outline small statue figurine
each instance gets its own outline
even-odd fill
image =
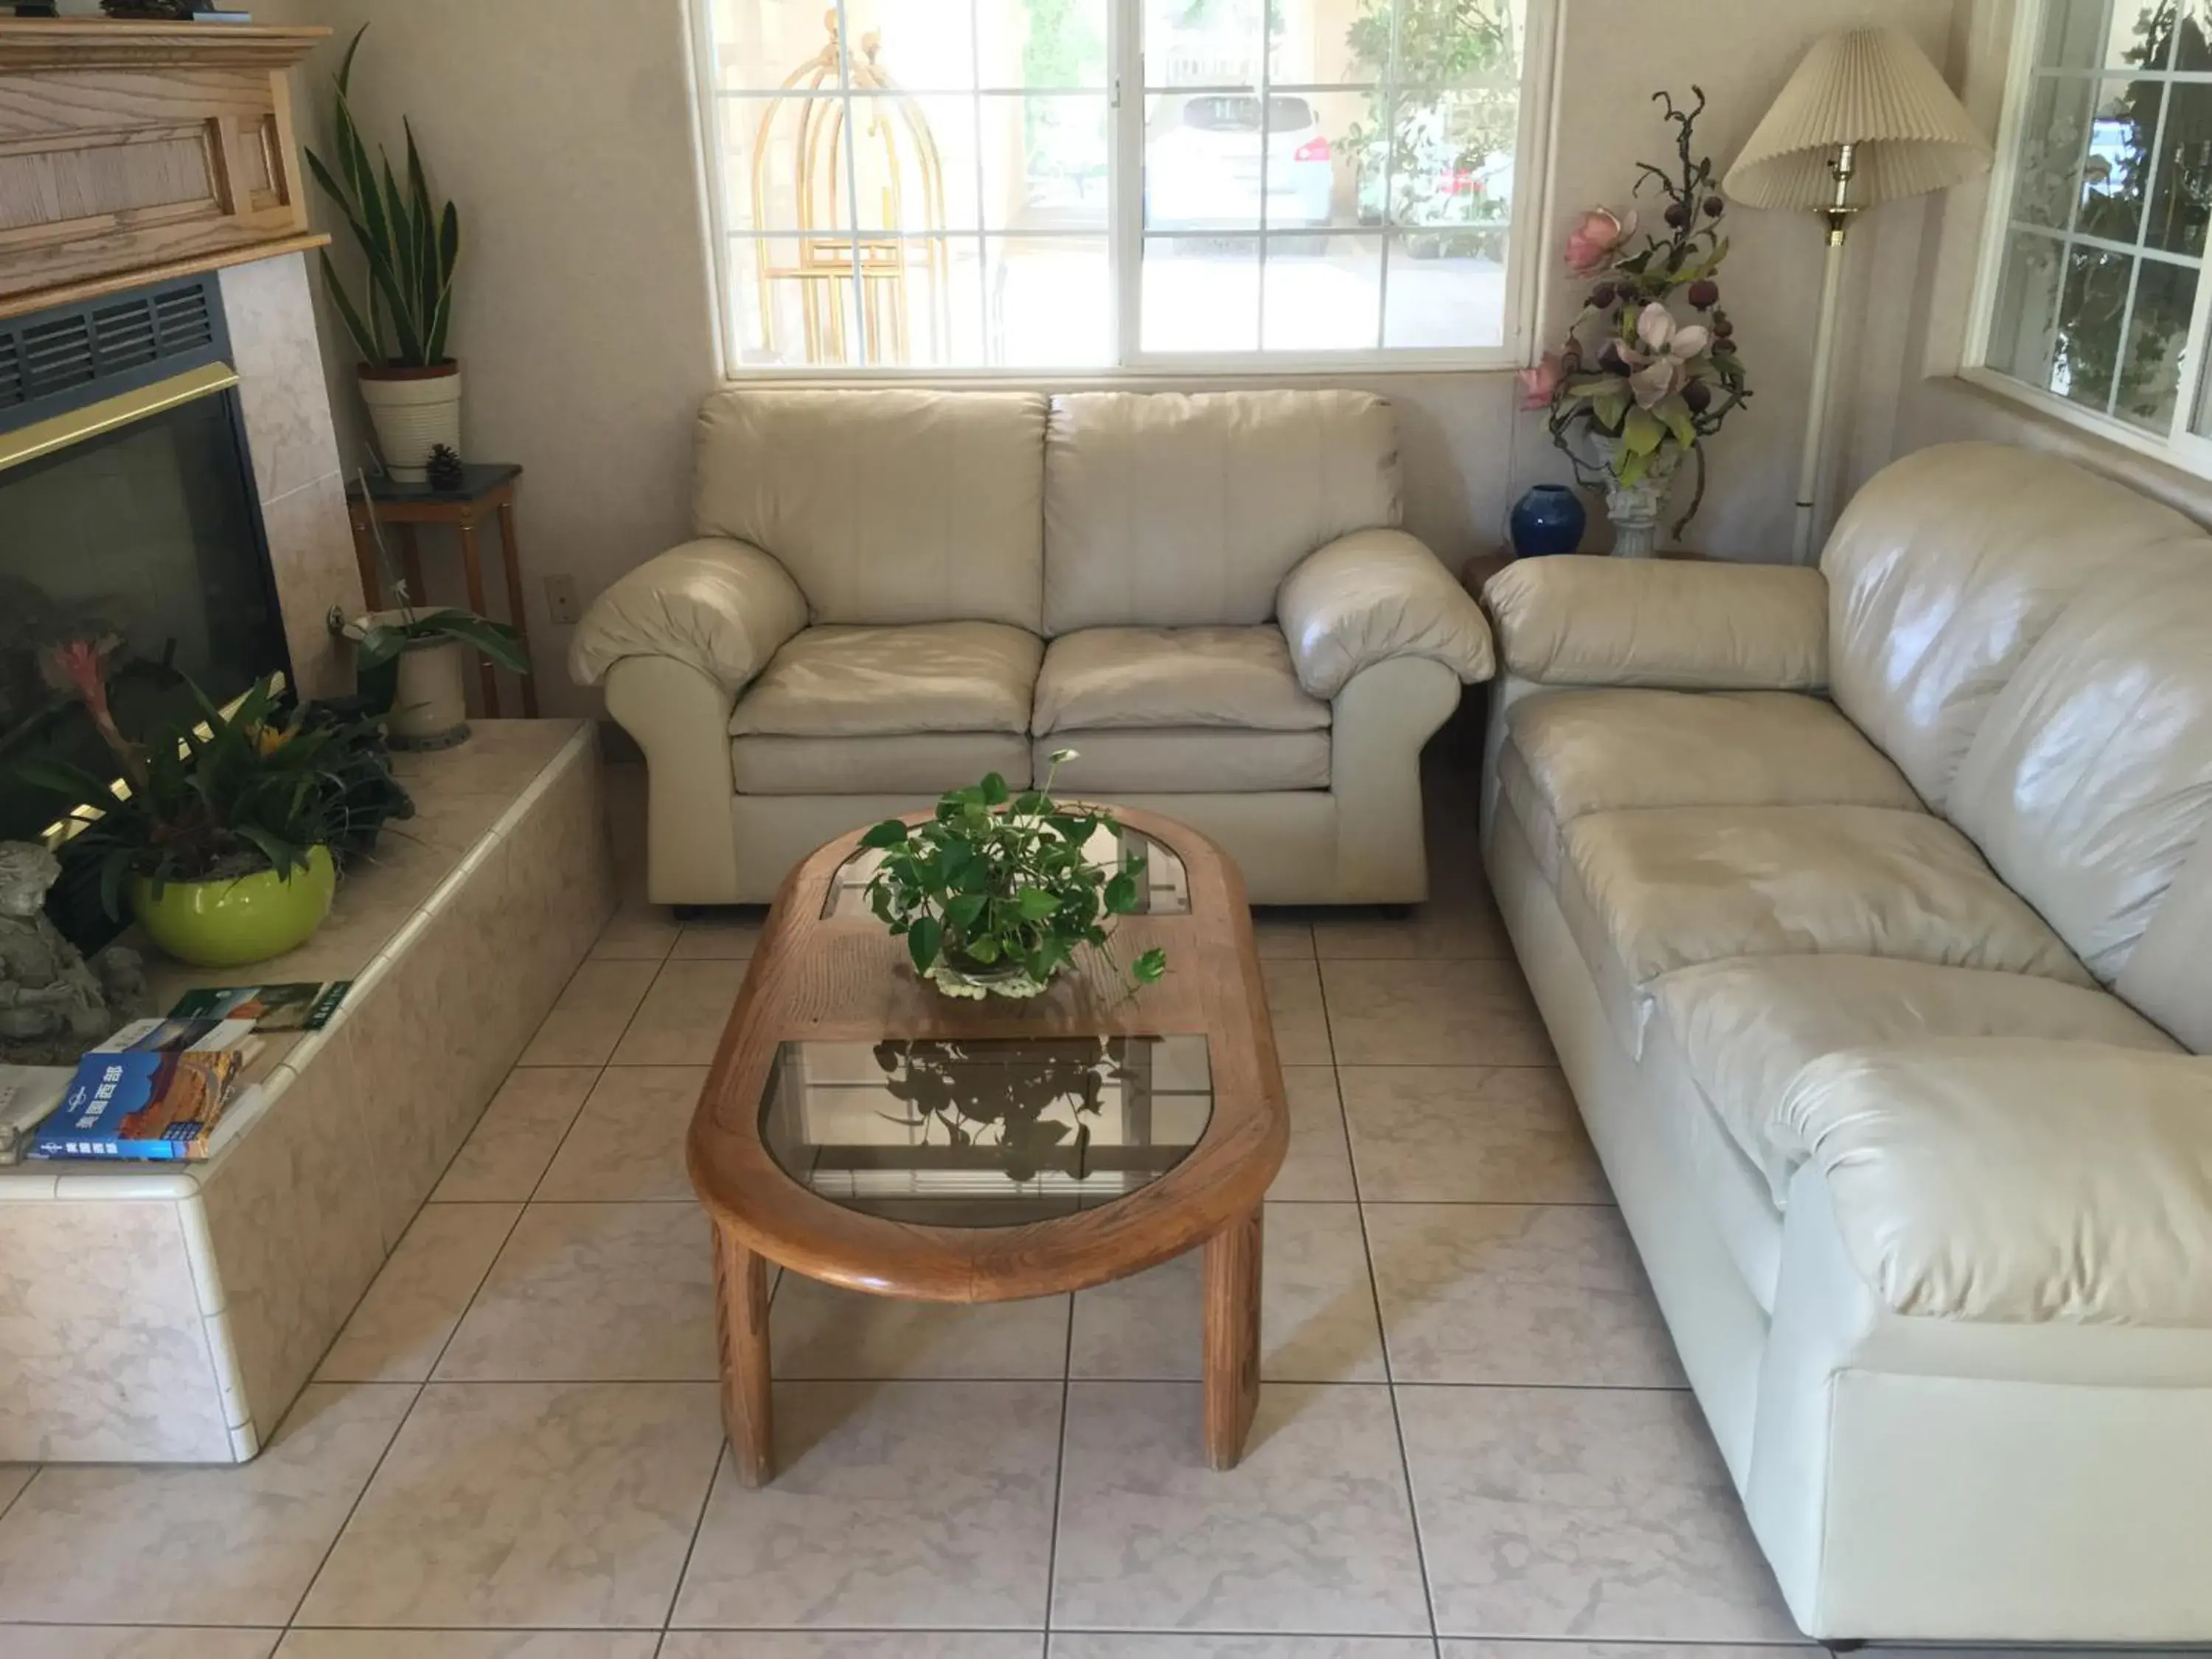
[[[142,1012],[148,992],[136,953],[115,946],[101,953],[97,971],[44,915],[44,897],[61,872],[58,860],[41,845],[0,842],[0,1062],[33,1065],[74,1064],[84,1051]]]

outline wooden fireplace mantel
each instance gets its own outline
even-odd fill
[[[323,27],[70,20],[0,20],[0,318],[157,280],[318,245],[326,239],[309,231],[288,73],[330,31]]]

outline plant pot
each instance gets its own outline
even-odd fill
[[[281,879],[272,869],[241,877],[166,884],[157,896],[149,878],[134,878],[129,887],[133,910],[149,938],[166,953],[196,967],[228,968],[258,962],[297,948],[313,936],[331,908],[337,871],[328,847],[316,846],[309,853],[306,866]]]
[[[1013,1000],[1026,1000],[1043,994],[1049,988],[1049,981],[1040,981],[1030,975],[1021,963],[982,965],[955,960],[953,954],[946,951],[933,963],[926,976],[944,994],[977,1000],[994,995]]]
[[[453,746],[468,738],[465,685],[469,647],[461,641],[439,637],[409,645],[397,658],[395,687],[386,729],[394,747],[404,749],[437,749]]]
[[[1607,511],[1614,532],[1613,556],[1625,558],[1651,558],[1656,556],[1660,522],[1683,452],[1669,448],[1655,456],[1644,474],[1633,484],[1622,485],[1616,477],[1608,476],[1606,499]]]
[[[460,405],[462,384],[459,363],[450,362],[429,368],[408,368],[359,365],[358,382],[386,466],[395,481],[418,484],[427,482],[427,463],[433,447],[442,444],[460,453]]]
[[[1526,557],[1576,553],[1586,527],[1587,515],[1582,502],[1571,489],[1561,485],[1541,484],[1532,487],[1516,501],[1510,515],[1510,535],[1516,556]]]

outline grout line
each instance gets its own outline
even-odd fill
[[[1065,1468],[1066,1458],[1066,1436],[1070,1420],[1073,1383],[1073,1346],[1076,1293],[1066,1295],[1067,1317],[1060,1378],[1062,1389],[1052,1509],[1052,1525],[1048,1551],[1045,1607],[1040,1651],[1041,1659],[1048,1659],[1056,1576],[1057,1552],[1065,1492]]]
[[[289,1631],[350,1525],[383,1465],[399,1440],[421,1400],[428,1383],[412,1384],[414,1395],[346,1510],[346,1514],[331,1538],[284,1622],[284,1630]]]
[[[32,1465],[31,1474],[5,1504],[0,1504],[0,1521],[4,1521],[5,1517],[21,1501],[24,1495],[52,1464],[41,1462]]]
[[[726,1433],[717,1444],[714,1458],[679,1570],[673,1581],[655,1650],[665,1645],[703,1528],[704,1518],[731,1453]],[[770,1424],[774,1423],[774,1409],[771,1404]],[[717,1417],[718,1427],[722,1421],[718,1407]],[[770,1379],[771,1400],[773,1396],[774,1379]]]

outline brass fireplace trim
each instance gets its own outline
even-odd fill
[[[213,362],[0,434],[0,471],[21,465],[202,398],[218,394],[240,383],[239,374],[227,363]]]

